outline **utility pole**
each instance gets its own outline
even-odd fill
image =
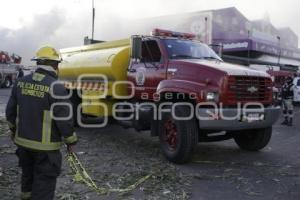
[[[94,40],[94,32],[95,18],[95,9],[94,0],[92,0],[92,38],[90,39]]]
[[[278,48],[279,46],[278,53],[279,51],[278,56],[278,66],[280,66],[281,50],[281,37],[279,36],[277,36],[278,42]]]

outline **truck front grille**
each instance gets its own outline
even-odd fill
[[[228,79],[228,100],[232,102],[263,102],[270,101],[270,97],[272,89],[272,83],[271,79],[266,77],[244,76],[230,76]]]

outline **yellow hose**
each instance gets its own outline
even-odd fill
[[[89,175],[74,152],[71,153],[68,153],[67,158],[67,160],[71,169],[74,174],[74,178],[75,182],[81,182],[85,184],[88,187],[99,194],[105,194],[113,192],[120,193],[127,193],[131,191],[151,177],[151,174],[148,175],[143,177],[137,181],[133,184],[123,189],[111,188],[98,187]]]

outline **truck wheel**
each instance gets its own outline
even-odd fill
[[[12,84],[12,82],[10,78],[5,78],[5,80],[3,84],[4,87],[6,88],[10,88]]]
[[[180,164],[184,163],[188,161],[195,147],[198,142],[198,130],[196,120],[177,120],[172,117],[171,113],[163,113],[162,118],[158,123],[158,133],[159,135],[161,148],[164,155],[168,160],[175,163]],[[175,110],[176,116],[188,116],[189,110],[187,107],[177,106]]]
[[[272,127],[267,127],[269,128],[260,129],[256,129],[243,131],[239,133],[235,133],[234,139],[237,144],[241,149],[249,151],[257,151],[263,149],[269,142],[271,138],[272,134]]]

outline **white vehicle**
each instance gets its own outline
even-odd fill
[[[293,84],[295,85],[294,90],[294,103],[299,104],[300,102],[300,77],[295,77],[297,78],[294,78]]]
[[[0,88],[4,87],[5,88],[9,88],[14,82],[16,78],[17,74],[17,66],[18,68],[19,64],[12,64],[0,63]]]

